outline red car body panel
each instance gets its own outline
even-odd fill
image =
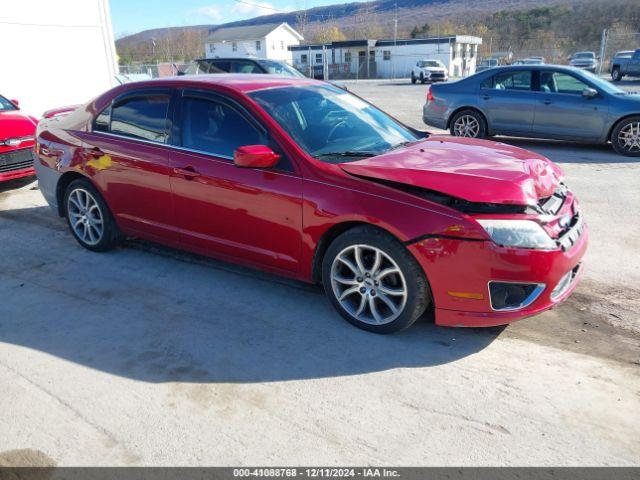
[[[473,216],[369,178],[434,190],[474,202],[531,205],[554,192],[562,178],[561,170],[543,157],[502,143],[436,137],[374,157],[350,163],[334,164],[320,162],[303,151],[266,112],[246,94],[254,90],[284,86],[320,84],[312,80],[250,75],[219,75],[184,77],[122,85],[66,115],[43,120],[38,129],[38,173],[43,193],[52,206],[60,203],[60,189],[47,184],[49,175],[55,173],[57,182],[69,175],[81,175],[90,179],[103,195],[123,233],[140,237],[309,282],[318,282],[318,260],[332,235],[356,223],[367,223],[385,230],[407,246],[425,272],[433,294],[436,324],[478,326],[506,323],[550,308],[569,294],[577,282],[560,298],[552,301],[549,294],[561,277],[579,264],[587,243],[586,232],[570,250],[543,251],[500,247],[493,243]],[[91,120],[116,97],[131,90],[153,87],[184,89],[200,88],[224,95],[236,101],[266,129],[293,166],[291,170],[239,168],[227,159],[174,147],[91,131]],[[487,281],[546,282],[545,293],[524,310],[513,312],[493,311],[489,302]],[[552,236],[560,231],[560,219],[578,207],[570,194],[561,212],[544,218],[544,226]],[[539,218],[535,215],[502,215],[506,218]],[[472,292],[468,299],[451,294],[457,292]]]
[[[33,167],[33,158],[28,158],[35,142],[35,133],[37,124],[37,120],[24,114],[18,110],[0,110],[0,182],[34,175],[35,171]],[[16,145],[7,145],[3,143],[10,139],[20,142]]]
[[[401,150],[396,150],[374,157],[342,165],[345,171],[358,175],[403,183],[432,190],[474,202],[485,202],[524,205],[536,205],[540,197],[547,197],[555,191],[562,179],[562,171],[543,156],[526,150],[501,143],[455,137],[433,136],[424,141]]]

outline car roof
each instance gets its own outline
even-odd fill
[[[493,73],[503,71],[528,69],[533,70],[547,70],[551,69],[553,70],[570,72],[575,73],[583,73],[584,71],[578,68],[569,66],[562,65],[548,64],[523,64],[521,65],[514,65],[502,66],[494,67],[486,72],[490,71]]]
[[[171,77],[166,77],[143,81],[128,83],[124,85],[133,88],[156,88],[165,86],[170,87],[200,87],[203,85],[219,86],[242,92],[247,92],[269,88],[293,86],[314,85],[325,85],[326,83],[308,78],[296,77],[286,77],[274,75],[262,74],[223,74],[186,75]]]

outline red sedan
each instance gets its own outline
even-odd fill
[[[33,147],[35,141],[34,137],[37,123],[35,119],[24,114],[19,111],[18,102],[14,100],[11,101],[0,95],[0,182],[23,177],[34,175]]]
[[[373,332],[388,333],[408,327],[428,309],[433,311],[437,325],[484,326],[503,324],[549,309],[567,297],[577,285],[588,234],[576,198],[565,185],[559,168],[540,155],[500,143],[470,139],[430,136],[407,127],[353,94],[328,84],[311,80],[249,75],[215,75],[156,80],[119,86],[65,116],[43,120],[38,127],[36,168],[42,194],[67,223],[80,245],[99,252],[113,248],[123,235],[135,236],[310,282],[322,283],[333,305],[350,323]]]

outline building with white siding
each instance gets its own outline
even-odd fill
[[[299,45],[303,38],[298,32],[285,22],[278,24],[260,25],[220,28],[215,29],[210,32],[205,44],[205,58],[245,57],[285,61],[292,64],[292,52],[290,48]]]
[[[108,0],[30,0],[10,1],[4,0],[0,14],[0,56],[2,60],[2,73],[0,77],[0,94],[13,99],[18,99],[22,110],[38,118],[45,110],[85,102],[117,84],[117,59],[112,28]]]
[[[461,35],[420,39],[376,40],[371,39],[333,42],[328,44],[300,45],[289,47],[292,53],[294,66],[310,76],[321,77],[323,71],[328,72],[330,78],[376,78],[409,77],[412,69],[418,61],[428,59],[438,59],[448,68],[450,77],[463,77],[475,73],[478,47],[483,41],[480,37]]]

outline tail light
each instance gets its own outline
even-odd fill
[[[431,87],[429,87],[427,91],[427,98],[426,96],[427,101],[431,102],[435,101],[435,97],[433,95]]]

